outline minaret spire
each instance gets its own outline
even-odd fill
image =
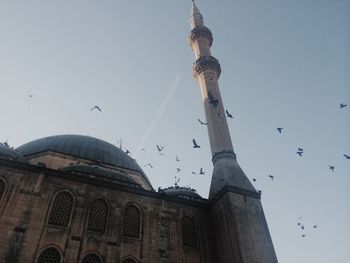
[[[192,4],[191,17],[190,21],[191,23],[191,29],[195,28],[197,26],[204,26],[204,23],[203,18],[199,10],[196,5],[194,0],[192,0]]]
[[[193,65],[193,74],[199,84],[201,91],[205,112],[212,156],[214,167],[209,197],[211,198],[226,186],[230,186],[236,189],[254,192],[256,191],[236,161],[236,156],[232,144],[218,82],[221,72],[221,67],[218,60],[212,56],[210,48],[213,42],[212,32],[205,26],[203,17],[200,12],[194,1],[192,1],[192,9],[190,21],[191,23],[191,31],[188,38],[190,46],[194,52],[196,60]]]

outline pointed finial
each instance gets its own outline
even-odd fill
[[[193,28],[197,26],[204,26],[204,23],[203,18],[197,6],[196,5],[194,0],[192,0],[192,4],[191,17],[190,22],[191,20],[191,28]]]
[[[192,0],[192,15],[196,14],[200,14],[198,7],[197,8],[196,4],[194,0]]]

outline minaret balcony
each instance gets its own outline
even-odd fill
[[[200,38],[204,38],[208,40],[210,48],[212,45],[213,41],[213,37],[211,32],[207,27],[203,26],[199,27],[196,27],[192,29],[189,35],[188,40],[190,45],[192,46],[192,45],[196,40]]]
[[[215,71],[218,79],[221,73],[221,67],[219,62],[215,57],[211,56],[203,56],[199,58],[193,63],[193,64],[192,68],[194,77],[197,78],[202,72],[210,70],[211,71]]]

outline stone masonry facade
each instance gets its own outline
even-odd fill
[[[209,208],[206,201],[198,203],[188,200],[183,200],[143,189],[131,189],[77,177],[68,176],[63,172],[51,170],[46,168],[0,160],[0,180],[6,184],[0,200],[0,262],[38,262],[41,252],[47,248],[53,247],[59,252],[63,262],[81,262],[86,254],[92,253],[100,258],[100,262],[205,262],[213,262],[212,247],[210,232]],[[52,211],[54,196],[64,191],[68,192],[73,198],[73,203],[69,220],[68,226],[51,225],[48,220]],[[88,230],[88,223],[89,211],[94,200],[102,197],[108,205],[105,233],[99,233]],[[140,212],[140,235],[136,237],[128,237],[123,235],[124,219],[123,215],[127,206],[132,205],[138,208]],[[182,229],[182,219],[187,216],[193,219],[194,225],[195,244],[188,245],[184,244]]]

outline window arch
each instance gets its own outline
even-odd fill
[[[74,199],[72,194],[70,192],[66,191],[61,191],[55,195],[52,203],[48,221],[48,224],[52,225],[61,226],[67,227],[69,223],[71,217],[73,206]]]
[[[90,253],[88,254],[83,258],[82,263],[103,263],[103,261],[97,254],[93,253]]]
[[[42,251],[38,259],[37,263],[60,263],[61,261],[61,255],[59,251],[55,248],[53,247],[49,247]]]
[[[121,263],[136,263],[141,261],[132,255],[127,255],[121,258]]]
[[[131,204],[126,207],[126,208],[124,212],[123,223],[123,236],[129,237],[138,238],[140,237],[141,223],[141,212],[139,208],[135,205]]]
[[[186,215],[182,217],[181,224],[182,237],[183,245],[192,246],[192,247],[196,247],[196,234],[195,223],[193,217]]]
[[[94,200],[91,204],[89,212],[87,229],[90,231],[98,232],[103,234],[106,230],[107,219],[109,207],[107,201],[106,202],[103,198],[99,198]]]

